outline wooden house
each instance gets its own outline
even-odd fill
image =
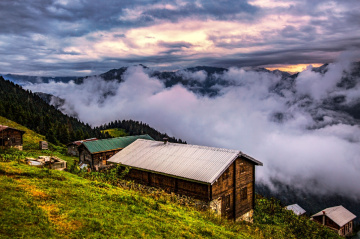
[[[355,215],[342,206],[338,206],[327,208],[311,216],[311,219],[321,224],[326,226],[335,231],[341,236],[349,236],[353,234],[354,230],[354,220],[356,217]]]
[[[95,138],[89,138],[91,139],[80,140],[72,142],[68,144],[67,145],[67,154],[71,156],[79,156],[78,146],[79,147],[83,142],[90,141],[94,141],[99,139]]]
[[[26,132],[21,130],[2,125],[0,125],[0,146],[3,147],[12,147],[17,148],[20,150],[24,149],[23,148],[23,134]]]
[[[149,135],[139,135],[137,136],[130,136],[113,138],[97,140],[93,141],[85,141],[78,147],[79,153],[79,164],[88,164],[92,170],[97,170],[102,167],[106,165],[106,161],[115,154],[133,142],[138,139],[142,139],[153,140]]]
[[[169,192],[174,192],[181,195],[186,195],[203,201],[219,215],[231,219],[252,221],[252,217],[255,199],[255,165],[262,165],[262,163],[238,150],[232,150],[194,145],[173,143],[138,139],[127,147],[113,156],[107,163],[120,163],[131,168],[127,176],[129,178],[146,185],[162,188]]]

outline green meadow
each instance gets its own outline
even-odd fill
[[[50,150],[37,150],[37,142],[45,138],[13,122],[0,118],[0,122],[25,131],[24,140],[24,151],[13,150],[0,150],[0,238],[339,238],[335,233],[311,221],[305,217],[298,217],[289,211],[285,210],[277,200],[264,198],[257,196],[254,223],[238,222],[222,219],[210,212],[197,210],[194,206],[178,201],[178,197],[158,189],[150,190],[139,190],[140,186],[133,182],[123,180],[122,176],[112,171],[107,174],[80,171],[74,163],[75,157],[65,156],[66,147],[50,145]],[[58,171],[29,166],[25,162],[25,157],[36,157],[40,155],[55,155],[69,162],[69,171]]]

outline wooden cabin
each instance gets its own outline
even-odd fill
[[[327,208],[311,216],[311,220],[315,221],[321,224],[326,226],[335,231],[341,236],[349,236],[353,234],[354,230],[354,220],[357,216],[355,215],[342,206],[340,206],[342,205],[338,206]]]
[[[252,221],[252,217],[255,200],[255,166],[263,163],[237,150],[232,150],[194,145],[173,143],[138,139],[127,147],[113,156],[107,163],[120,163],[123,165],[131,167],[127,177],[140,183],[151,186],[162,188],[169,192],[173,192],[182,195],[186,195],[203,201],[219,215],[226,218],[238,220],[245,220]]]
[[[23,134],[26,132],[21,130],[2,125],[0,125],[0,146],[4,148],[8,147],[12,147],[17,148],[20,150],[24,149],[23,148]]]
[[[89,165],[89,168],[93,170],[97,170],[102,167],[106,165],[108,159],[121,150],[126,147],[133,142],[138,139],[142,139],[153,140],[150,136],[146,134],[147,135],[130,136],[113,138],[97,140],[93,141],[85,141],[78,147],[79,153],[79,165],[85,164]]]
[[[78,148],[83,142],[92,141],[99,140],[96,138],[89,138],[91,139],[80,140],[72,142],[68,144],[67,145],[67,154],[71,156],[79,156],[79,152]]]

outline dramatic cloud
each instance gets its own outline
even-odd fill
[[[359,79],[355,79],[356,85],[350,91],[339,86],[343,72],[349,71],[350,65],[345,61],[341,60],[329,65],[327,73],[311,71],[311,67],[301,73],[293,87],[278,87],[284,83],[279,75],[266,72],[245,71],[239,68],[232,68],[216,76],[221,80],[229,82],[228,86],[215,86],[221,89],[220,93],[215,97],[199,96],[180,84],[166,89],[162,81],[148,75],[151,70],[140,67],[131,67],[124,73],[124,82],[108,81],[95,77],[86,79],[82,85],[58,83],[53,82],[46,84],[42,83],[26,86],[29,90],[50,93],[65,99],[66,103],[63,107],[63,111],[77,114],[80,120],[96,125],[119,119],[132,119],[145,122],[159,130],[181,138],[192,144],[238,149],[264,162],[264,167],[256,167],[258,179],[269,184],[271,178],[275,178],[296,188],[309,190],[316,193],[335,192],[342,193],[360,199],[360,191],[358,186],[360,165],[358,158],[360,154],[360,127],[352,121],[351,117],[319,106],[328,97],[342,95],[346,98],[344,102],[345,106],[355,99],[360,86]],[[203,71],[178,71],[179,76],[203,82],[207,73]]]
[[[360,43],[360,4],[357,0],[342,1],[338,0],[327,1],[273,0],[238,0],[212,1],[204,0],[192,1],[188,0],[152,1],[141,0],[100,2],[93,0],[39,0],[35,1],[3,0],[0,3],[0,20],[2,24],[0,31],[0,53],[3,60],[0,64],[0,73],[11,73],[37,75],[85,75],[87,71],[92,74],[104,72],[110,69],[141,63],[153,67],[176,69],[197,65],[207,65],[228,67],[255,66],[262,65],[266,66],[322,63],[333,62],[340,52],[350,49],[359,53]]]

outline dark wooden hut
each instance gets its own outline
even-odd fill
[[[355,215],[342,206],[338,206],[327,208],[311,216],[311,219],[321,224],[326,226],[335,231],[341,236],[350,236],[353,234],[354,230],[354,220],[356,217]]]
[[[154,141],[139,139],[127,147],[113,156],[107,163],[120,163],[131,168],[127,177],[143,184],[162,188],[170,192],[174,192],[178,194],[185,195],[204,201],[218,214],[226,218],[240,220],[245,220],[252,221],[252,217],[255,199],[255,165],[262,165],[261,162],[237,150],[233,150],[193,145]]]
[[[23,138],[22,138],[25,131],[20,130],[6,126],[2,125],[0,125],[0,146],[5,148],[8,147],[12,147],[17,148],[20,150],[24,149],[23,148]]]
[[[115,154],[133,142],[138,139],[142,139],[153,140],[150,136],[146,134],[147,135],[143,135],[120,137],[114,138],[104,139],[93,141],[85,141],[78,147],[79,153],[79,164],[88,164],[92,170],[97,170],[102,167],[106,165],[106,161]]]
[[[72,142],[68,144],[67,145],[67,154],[71,156],[79,156],[79,153],[78,148],[83,142],[92,141],[99,140],[96,138],[89,138],[91,139],[80,140]]]

